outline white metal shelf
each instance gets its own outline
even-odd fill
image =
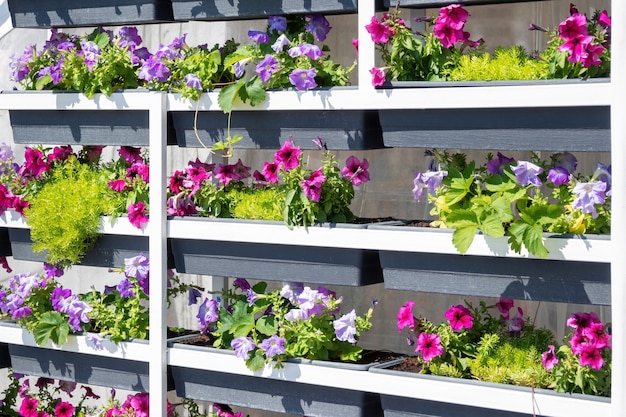
[[[450,378],[434,378],[420,379],[349,369],[335,368],[331,369],[311,363],[284,363],[284,368],[276,369],[267,364],[262,371],[253,372],[246,367],[244,361],[230,353],[214,352],[182,348],[175,346],[168,348],[168,365],[177,366],[242,375],[259,377],[259,384],[266,378],[362,391],[478,407],[532,414],[534,400],[537,413],[542,416],[565,417],[588,415],[608,415],[610,411],[610,404],[606,398],[593,401],[573,396],[548,394],[536,392],[532,394],[529,389],[511,389],[507,385],[469,384]]]

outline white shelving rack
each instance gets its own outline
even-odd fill
[[[554,260],[570,261],[611,262],[613,368],[612,395],[610,402],[594,402],[571,397],[536,394],[534,400],[538,414],[554,416],[580,416],[592,414],[619,417],[626,415],[626,329],[626,258],[622,252],[626,245],[626,236],[616,232],[626,229],[626,53],[626,3],[614,0],[612,4],[612,75],[610,83],[585,85],[513,86],[384,90],[375,90],[370,84],[369,68],[374,66],[374,45],[365,29],[375,11],[373,2],[361,2],[358,13],[359,55],[358,73],[360,82],[358,88],[338,88],[325,91],[303,92],[270,92],[268,101],[257,107],[244,107],[248,110],[269,111],[278,110],[365,109],[534,107],[539,103],[546,107],[611,106],[612,190],[612,239],[590,245],[581,239],[563,248],[558,238],[548,239],[547,245],[556,245],[551,254]],[[113,226],[103,223],[102,232],[125,235],[148,234],[151,263],[150,325],[151,331],[148,352],[151,391],[150,408],[154,415],[165,416],[166,370],[168,364],[366,391],[504,410],[530,413],[528,394],[505,389],[485,387],[468,388],[454,381],[417,383],[408,386],[392,376],[340,369],[331,379],[319,368],[312,365],[288,365],[281,371],[266,368],[263,372],[251,373],[240,360],[226,359],[221,355],[199,358],[166,349],[166,239],[180,237],[202,239],[268,242],[268,231],[262,226],[237,229],[191,225],[183,220],[167,220],[165,203],[166,179],[166,111],[195,110],[195,103],[184,102],[179,95],[154,92],[131,91],[110,96],[98,95],[92,99],[73,93],[49,94],[28,93],[0,95],[0,109],[85,110],[111,110],[128,109],[148,111],[150,124],[151,184],[150,191],[151,217],[147,226],[140,232],[121,221]],[[456,253],[446,236],[428,235],[428,242],[403,242],[401,236],[388,231],[360,230],[335,233],[327,229],[289,230],[284,228],[271,231],[272,243],[303,244],[310,246],[352,247],[410,252]],[[500,256],[517,256],[504,249],[494,251],[494,244],[482,238],[475,242],[469,255]],[[203,95],[200,101],[200,111],[219,111],[216,92]],[[2,331],[0,342],[28,343],[19,333]],[[28,227],[20,220],[4,214],[0,219],[0,227]],[[0,0],[0,37],[7,33],[6,0]],[[85,346],[79,346],[68,350],[84,351]]]

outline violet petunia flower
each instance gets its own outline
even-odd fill
[[[122,27],[118,32],[119,41],[118,42],[119,46],[126,48],[132,51],[133,50],[142,43],[142,38],[138,33],[138,29],[135,27]]]
[[[356,314],[354,308],[350,312],[344,315],[340,318],[333,321],[333,326],[335,330],[335,334],[338,340],[342,341],[346,341],[355,345],[356,341],[355,337],[356,335],[356,326],[355,322],[356,318]]]
[[[278,60],[270,54],[267,54],[264,59],[257,64],[256,68],[256,72],[264,83],[267,83],[271,77],[272,74],[280,69],[280,66]]]
[[[269,36],[266,32],[251,30],[249,31],[248,32],[248,37],[253,41],[258,44],[269,43]]]
[[[291,45],[291,43],[287,36],[285,34],[281,34],[274,43],[271,47],[276,53],[279,53],[283,51],[285,47]]]
[[[303,43],[289,49],[288,51],[288,55],[293,58],[301,56],[305,56],[312,60],[316,60],[323,56],[323,52],[321,50],[317,45]]]
[[[325,40],[328,34],[331,29],[331,27],[327,19],[322,15],[308,15],[307,17],[309,20],[308,24],[305,27],[305,29],[312,33],[315,39],[320,42]]]
[[[423,332],[419,336],[417,342],[417,346],[415,350],[416,353],[421,353],[422,358],[425,362],[429,362],[436,357],[440,356],[444,353],[444,349],[441,344],[441,340],[439,334],[431,334]]]
[[[149,81],[158,80],[156,81],[164,82],[168,80],[171,74],[171,70],[157,57],[153,55],[144,62],[141,67],[139,71],[138,77],[143,80]]]
[[[132,282],[128,279],[124,279],[120,281],[121,282],[117,285],[117,289],[120,294],[121,297],[126,298],[132,298],[136,296],[136,294],[133,290],[134,288]]]
[[[566,170],[569,174],[573,174],[577,168],[577,159],[574,155],[569,152],[558,152],[560,153],[555,153],[551,155],[551,161],[555,167],[560,167]]]
[[[186,75],[185,75],[184,79],[186,86],[202,91],[203,89],[202,83],[199,77],[195,74],[188,74]]]
[[[542,183],[538,175],[544,172],[542,168],[530,162],[524,161],[518,161],[516,166],[512,166],[512,170],[516,177],[517,182],[522,186],[533,185],[538,187],[542,185]]]
[[[317,71],[313,68],[309,69],[295,69],[289,76],[289,81],[297,90],[302,91],[316,88],[317,84],[315,80],[316,72]]]
[[[269,16],[268,19],[268,32],[276,31],[279,32],[285,32],[287,28],[287,21],[286,17],[282,16]]]
[[[150,267],[148,258],[142,253],[134,257],[124,259],[125,270],[124,270],[126,277],[134,277],[139,280],[143,280],[148,279]]]
[[[198,303],[198,298],[202,297],[202,293],[196,288],[194,287],[190,287],[188,291],[188,305],[194,305]]]
[[[505,156],[500,152],[498,152],[496,157],[487,162],[486,166],[489,173],[502,175],[504,172],[504,168],[514,161],[514,159]]]
[[[235,352],[235,357],[247,360],[249,359],[249,352],[253,350],[256,346],[252,339],[249,337],[239,337],[231,340],[231,346]]]
[[[259,347],[266,352],[266,357],[271,358],[277,355],[282,354],[286,351],[284,347],[286,341],[285,339],[276,335],[272,335],[272,336],[262,341]]]
[[[198,320],[199,330],[203,333],[207,333],[215,322],[219,319],[218,310],[218,305],[216,300],[205,298],[204,302],[199,306],[198,314],[195,316]]]
[[[598,217],[598,214],[595,207],[595,204],[603,204],[605,200],[606,183],[599,181],[597,182],[582,183],[580,182],[575,185],[572,191],[575,195],[575,198],[572,207],[574,210],[579,209],[585,214],[591,214],[594,219]]]
[[[556,187],[569,183],[570,175],[566,169],[562,167],[558,166],[549,169],[547,177],[546,177],[548,181],[552,182]]]

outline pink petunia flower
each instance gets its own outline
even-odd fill
[[[420,333],[418,338],[417,345],[415,352],[417,353],[421,353],[422,358],[425,362],[429,362],[433,359],[440,356],[444,353],[444,349],[441,343],[440,335],[436,334]]]
[[[414,317],[412,309],[415,304],[415,301],[407,301],[407,303],[399,309],[397,316],[397,327],[399,332],[403,330],[405,327],[409,327],[409,329],[414,329],[415,327]]]
[[[368,173],[369,163],[365,157],[362,162],[358,158],[354,156],[349,156],[346,162],[346,166],[342,168],[341,173],[344,178],[349,178],[354,186],[359,186],[363,183],[370,181],[369,171]]]
[[[128,217],[131,224],[137,228],[141,229],[148,221],[148,218],[146,212],[146,204],[141,201],[129,205],[128,210]]]
[[[471,329],[473,326],[473,322],[474,318],[471,314],[470,310],[465,307],[461,305],[451,306],[445,313],[445,318],[449,320],[452,330],[457,331],[464,329]]]
[[[545,352],[543,352],[541,356],[542,358],[542,364],[547,371],[551,371],[554,367],[559,362],[558,358],[555,353],[555,349],[554,345],[549,345],[549,350]]]

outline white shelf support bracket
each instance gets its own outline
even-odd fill
[[[166,294],[167,288],[166,213],[166,181],[167,163],[166,94],[158,92],[150,92],[146,94],[146,105],[149,110],[149,118],[150,134],[149,138],[150,150],[150,218],[148,226],[149,234],[149,249],[150,259],[149,338],[150,353],[149,364],[150,408],[152,416],[166,416],[167,380],[167,361],[166,354],[167,320]]]
[[[626,43],[626,3],[621,0],[612,0],[611,5],[611,16],[612,20],[611,35],[611,96],[611,150],[612,168],[611,233],[613,258],[611,266],[612,330],[612,377],[611,416],[620,417],[626,415],[626,396],[623,395],[626,390],[626,259],[624,252],[626,245],[626,224],[626,102],[625,94],[626,90],[626,51],[624,47]]]
[[[358,28],[357,32],[358,36],[358,63],[357,67],[358,73],[358,87],[360,92],[365,92],[373,89],[371,82],[372,77],[369,71],[375,66],[375,45],[365,27],[365,26],[371,22],[371,18],[375,15],[375,2],[371,0],[359,2],[358,13]]]

